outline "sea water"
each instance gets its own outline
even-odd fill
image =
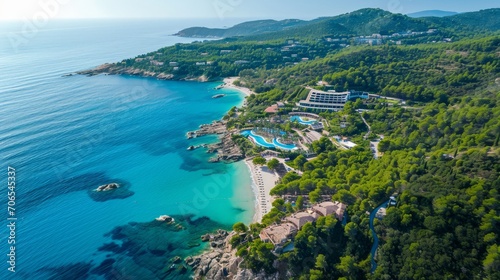
[[[219,119],[232,107],[242,104],[243,96],[239,91],[214,89],[219,83],[175,82],[135,77],[104,75],[90,77],[66,74],[146,53],[168,45],[194,40],[169,36],[182,28],[191,26],[191,22],[169,21],[86,21],[53,21],[42,29],[37,30],[19,44],[12,41],[14,34],[22,34],[22,22],[5,22],[0,25],[0,191],[0,220],[6,225],[0,226],[0,279],[120,279],[127,275],[131,279],[188,279],[189,273],[175,267],[171,272],[169,259],[175,256],[186,257],[198,253],[207,246],[200,242],[200,235],[221,228],[228,229],[237,221],[250,222],[254,214],[254,200],[250,186],[251,180],[245,164],[207,163],[211,155],[201,148],[193,151],[185,150],[191,145],[217,142],[215,135],[188,140],[185,133],[197,129],[200,124]],[[92,198],[92,190],[103,184],[117,182],[126,186],[125,195],[98,200]],[[8,271],[9,238],[8,217],[16,217],[15,237],[16,273]],[[15,214],[8,215],[7,180],[9,166],[15,169]],[[175,218],[175,223],[167,224],[155,221],[158,216],[167,214]],[[227,96],[215,100],[210,97],[222,92]]]

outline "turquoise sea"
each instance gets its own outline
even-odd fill
[[[0,219],[5,225],[0,225],[0,279],[187,279],[190,272],[179,271],[177,266],[169,272],[170,259],[175,256],[185,257],[200,252],[207,244],[200,244],[200,234],[220,228],[229,228],[237,221],[250,222],[254,214],[254,203],[249,172],[243,163],[227,164],[206,162],[212,156],[203,149],[187,151],[188,146],[218,140],[212,136],[187,141],[185,134],[203,124],[220,118],[233,106],[241,105],[244,97],[240,92],[224,89],[225,98],[211,99],[212,95],[222,92],[214,90],[218,83],[179,82],[120,76],[62,76],[65,74],[149,52],[168,45],[193,40],[169,36],[181,29],[195,24],[184,21],[53,21],[43,28],[27,35],[21,46],[13,47],[12,32],[22,33],[22,23],[3,22],[0,27],[0,183]],[[7,206],[7,173],[8,165],[16,169],[15,234],[16,273],[8,272],[9,237]],[[97,196],[91,191],[100,185],[118,181],[124,188],[115,196]],[[170,225],[155,221],[156,217],[165,214],[173,216],[177,222]]]

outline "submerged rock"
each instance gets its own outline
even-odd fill
[[[113,243],[107,243],[100,247],[100,252],[109,253],[108,258],[117,261],[113,262],[108,261],[103,268],[95,272],[104,273],[111,278],[105,279],[187,279],[193,270],[199,267],[202,258],[187,256],[197,253],[196,249],[191,249],[193,245],[201,243],[198,238],[208,229],[213,230],[223,226],[205,217],[195,219],[192,215],[181,216],[175,215],[171,216],[163,215],[149,222],[132,222],[115,228],[105,236],[111,239]],[[109,275],[116,272],[116,275]],[[171,222],[165,222],[171,219]]]
[[[177,256],[176,256],[171,259],[170,260],[171,263],[176,264],[180,263],[182,261],[181,257]]]
[[[108,200],[117,199],[124,199],[134,195],[134,192],[129,190],[130,183],[120,180],[113,180],[115,182],[101,185],[94,189],[88,191],[89,196],[96,202],[103,202]]]
[[[200,246],[200,243],[195,241],[189,241],[191,242],[187,242],[189,243],[187,244],[189,248],[192,248]]]

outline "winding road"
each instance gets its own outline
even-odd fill
[[[386,208],[389,204],[390,200],[388,201],[383,203],[373,210],[370,214],[369,225],[374,241],[371,251],[371,263],[372,267],[371,271],[372,273],[376,270],[377,266],[377,264],[375,261],[375,256],[379,243],[379,239],[375,231],[374,226],[374,219],[376,216],[376,214],[380,208]]]

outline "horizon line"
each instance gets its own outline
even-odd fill
[[[449,12],[459,14],[474,12],[491,9],[500,9],[500,7],[492,7],[475,10],[458,12],[449,10],[432,9],[402,13],[392,12],[388,10],[380,8],[372,8],[368,7],[366,8],[362,8],[348,12],[340,13],[333,15],[318,15],[304,18],[292,17],[274,17],[250,16],[238,17],[228,16],[223,18],[215,17],[145,17],[123,16],[125,17],[117,16],[113,16],[105,17],[101,16],[89,17],[54,17],[49,20],[194,20],[192,19],[201,20],[215,20],[219,19],[220,21],[240,19],[261,20],[274,20],[278,21],[283,20],[311,20],[348,14],[365,9],[377,9],[392,13],[393,14],[411,15],[412,14],[430,11],[434,11]],[[19,22],[31,19],[28,17],[23,17],[21,18],[0,18],[0,22]]]

